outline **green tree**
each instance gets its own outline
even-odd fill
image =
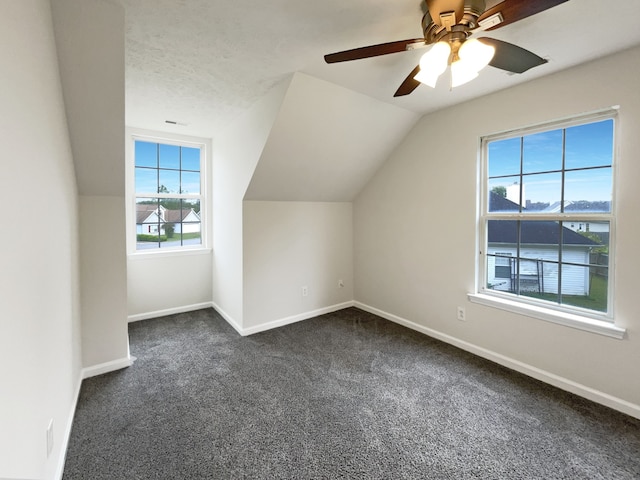
[[[497,186],[491,189],[492,192],[506,199],[507,193],[506,187],[502,186]]]
[[[597,235],[591,232],[578,231],[579,234],[587,238],[600,245],[599,247],[595,247],[592,251],[598,253],[608,254],[609,250],[608,245],[603,244],[601,238]]]
[[[174,237],[175,229],[175,224],[173,223],[166,223],[164,226],[164,230],[167,238],[172,238]]]

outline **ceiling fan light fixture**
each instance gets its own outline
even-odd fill
[[[415,75],[414,79],[433,88],[434,88],[440,75],[446,70],[451,52],[451,48],[448,42],[441,41],[437,43],[427,52],[423,55],[420,61],[420,71]]]
[[[479,74],[469,63],[462,60],[457,61],[452,63],[451,68],[451,87],[454,88],[464,84],[478,77]]]
[[[473,68],[478,72],[487,66],[492,59],[495,53],[495,47],[483,43],[477,39],[469,39],[462,44],[459,50],[458,55],[460,59],[466,62],[469,62],[469,68]]]
[[[483,43],[475,39],[471,39],[464,42],[461,46],[458,52],[459,60],[452,63],[451,68],[452,81],[451,84],[452,88],[462,85],[476,78],[481,70],[487,66],[492,59],[495,53],[495,47]]]

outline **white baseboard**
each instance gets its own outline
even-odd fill
[[[82,369],[82,379],[86,379],[88,378],[118,370],[131,366],[136,358],[129,355],[128,357],[111,361]]]
[[[78,376],[74,390],[74,393],[71,407],[64,430],[62,438],[62,442],[57,461],[57,465],[53,478],[56,480],[62,480],[68,447],[69,443],[74,419],[81,388],[83,376],[81,371]]]
[[[241,336],[247,336],[272,329],[291,324],[325,314],[330,313],[350,307],[354,306],[354,301],[349,301],[338,304],[291,316],[250,327],[244,328],[222,309],[214,303],[213,307]]]
[[[201,303],[195,304],[185,306],[177,307],[155,311],[131,315],[128,316],[128,323],[149,319],[156,318],[179,313],[184,313],[197,310],[213,307],[213,302],[205,302]]]
[[[65,463],[74,420],[82,384],[82,380],[88,378],[105,373],[121,369],[132,365],[136,357],[130,357],[113,361],[82,369],[79,374],[74,388],[72,404],[69,413],[62,438],[62,442],[57,461],[54,476],[54,480],[62,480],[63,476]]]
[[[350,307],[354,306],[354,302],[352,301],[342,303],[295,315],[272,321],[262,324],[247,328],[242,328],[241,335],[246,336],[284,326],[325,314],[330,313]]]
[[[243,335],[242,328],[233,317],[230,316],[225,310],[220,307],[214,302],[212,302],[212,306],[223,318],[230,325],[236,330],[238,334]]]
[[[626,414],[636,418],[640,419],[640,406],[557,375],[503,355],[418,324],[392,314],[359,302],[354,302],[354,306],[406,327],[442,341],[526,375],[541,381]]]

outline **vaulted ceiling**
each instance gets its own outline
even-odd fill
[[[277,83],[297,71],[325,80],[393,105],[423,114],[590,60],[640,43],[638,0],[572,0],[529,18],[484,35],[512,42],[549,59],[549,63],[518,76],[489,67],[473,82],[450,91],[443,81],[435,90],[422,85],[408,97],[393,99],[392,95],[400,83],[418,62],[422,50],[327,66],[323,54],[366,45],[422,36],[421,19],[425,3],[420,0],[325,0],[321,1],[299,0],[119,0],[126,8],[126,64],[127,124],[136,126],[211,137],[260,98]],[[176,121],[187,125],[167,125],[164,120]],[[487,0],[488,6],[499,2]]]
[[[442,80],[435,89],[421,85],[407,97],[393,98],[393,94],[426,50],[415,50],[337,64],[326,64],[323,57],[327,53],[391,41],[422,37],[421,19],[426,8],[424,0],[273,0],[265,3],[257,0],[109,0],[121,2],[125,8],[126,123],[130,126],[215,139],[277,85],[289,82],[289,87],[260,157],[245,198],[259,200],[348,201],[353,198],[422,115],[640,44],[640,30],[636,26],[638,0],[571,0],[513,24],[480,35],[511,42],[548,59],[548,63],[517,75],[487,66],[474,81],[452,90]],[[500,2],[487,0],[487,7]]]

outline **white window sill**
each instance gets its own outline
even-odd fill
[[[471,302],[504,310],[542,320],[578,329],[611,337],[618,339],[624,338],[626,330],[617,326],[611,322],[595,319],[581,315],[558,311],[534,305],[530,305],[520,302],[484,294],[468,294],[468,298]]]
[[[128,254],[128,260],[144,260],[148,259],[170,257],[194,255],[207,255],[211,253],[213,249],[201,247],[203,248],[163,249],[144,250],[133,252]]]

